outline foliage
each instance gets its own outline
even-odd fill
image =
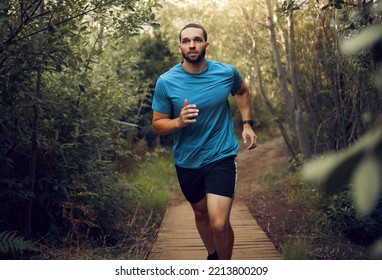
[[[154,34],[143,34],[136,43],[140,46],[140,51],[134,66],[138,69],[134,84],[140,87],[139,93],[141,97],[139,101],[139,106],[135,109],[133,111],[137,119],[138,127],[138,137],[144,138],[149,148],[154,148],[157,144],[158,136],[152,128],[151,123],[152,114],[151,110],[152,98],[157,78],[162,74],[174,66],[178,61],[175,55],[170,49],[166,36],[163,32],[156,31]],[[167,144],[172,143],[172,136],[161,136],[161,144]]]
[[[347,186],[350,181],[353,191],[358,213],[361,215],[368,215],[374,208],[378,200],[381,184],[380,172],[382,167],[378,158],[382,157],[381,151],[382,143],[382,127],[379,120],[373,129],[368,132],[362,139],[345,151],[306,163],[303,176],[309,180],[318,181],[322,181],[328,193],[333,193],[343,186]]]
[[[0,231],[20,231],[28,238],[37,238],[48,235],[51,243],[78,244],[87,238],[100,241],[117,227],[118,220],[131,212],[125,198],[131,195],[131,185],[121,185],[116,176],[116,160],[123,154],[133,158],[129,135],[136,134],[134,122],[124,118],[129,110],[138,103],[134,82],[134,57],[138,51],[130,47],[132,43],[122,48],[123,38],[133,36],[144,29],[144,25],[159,28],[154,12],[160,6],[155,0],[141,1],[1,1],[0,34],[0,112]],[[121,58],[121,51],[126,49],[125,55]]]
[[[175,195],[179,195],[174,168],[172,164],[172,156],[170,151],[166,149],[158,149],[134,160],[135,166],[127,173],[117,173],[117,179],[99,176],[93,177],[94,182],[99,180],[103,188],[92,194],[84,192],[72,198],[67,204],[65,219],[72,226],[68,232],[63,244],[59,243],[56,238],[47,235],[37,245],[42,249],[32,258],[55,259],[130,259],[141,260],[146,258],[152,246],[159,228],[167,202]],[[92,217],[96,217],[96,225],[91,225]],[[75,215],[69,216],[71,212]]]
[[[356,207],[354,207],[352,195],[350,191],[346,191],[332,196],[331,196],[324,205],[324,210],[326,214],[332,222],[332,226],[335,231],[346,236],[348,239],[357,244],[364,245],[371,245],[382,233],[382,228],[379,222],[382,217],[382,210],[381,203],[371,215],[364,217],[359,216],[356,211]]]
[[[35,251],[37,250],[35,246],[29,241],[27,241],[21,236],[16,232],[2,231],[4,232],[0,232],[0,257],[3,255],[13,254],[20,251]]]
[[[120,178],[121,182],[128,182],[134,186],[134,189],[137,195],[135,202],[148,211],[157,211],[165,208],[172,197],[178,193],[177,183],[173,164],[172,155],[165,149],[156,149],[151,152],[146,154],[143,162],[139,163],[135,170],[129,174],[123,175],[121,174]]]
[[[360,58],[352,58],[341,55],[339,42],[366,26],[380,21],[380,17],[374,13],[366,16],[366,11],[372,6],[379,6],[371,1],[334,1],[320,1],[269,1],[278,12],[275,16],[277,41],[280,48],[281,61],[287,75],[288,88],[293,87],[290,80],[291,72],[287,53],[288,47],[287,12],[294,11],[294,20],[296,44],[297,82],[302,104],[301,109],[302,121],[308,125],[307,132],[313,154],[345,148],[358,139],[366,130],[381,110],[382,100],[369,78],[375,67],[374,59],[370,52],[364,52]],[[207,57],[235,65],[247,80],[253,94],[253,106],[257,123],[263,122],[262,112],[267,112],[266,118],[281,121],[288,130],[291,137],[296,137],[293,132],[284,101],[281,94],[269,39],[269,24],[264,1],[241,0],[239,5],[237,1],[227,1],[223,3],[199,1],[189,5],[173,0],[165,3],[159,18],[166,31],[175,38],[182,25],[191,21],[201,22],[208,29],[211,46]],[[253,51],[254,45],[258,51],[264,89],[276,112],[269,116],[263,98],[258,95],[259,91],[255,69]],[[253,34],[248,34],[247,24],[239,6],[246,7],[248,15],[248,23],[254,31],[255,43],[251,39]],[[362,116],[366,113],[370,116],[367,122]],[[210,13],[211,9],[220,13]],[[292,139],[295,146],[298,142]]]
[[[365,227],[375,239],[375,234],[381,235],[381,231],[376,221],[380,219],[380,207],[378,207],[381,198],[382,182],[381,174],[382,168],[382,119],[380,117],[369,131],[355,144],[343,152],[331,155],[306,164],[304,168],[304,175],[307,180],[320,180],[325,186],[326,191],[330,193],[336,192],[341,187],[350,183],[356,213],[361,216],[369,216],[363,219],[368,219],[370,215],[377,213],[377,219],[370,217],[372,221],[365,224],[365,220],[360,220],[354,221],[354,214],[352,209],[348,206],[338,208],[345,214],[339,219],[346,231],[352,231],[354,227]],[[357,53],[362,51],[366,48],[371,48],[373,52],[380,52],[378,42],[382,40],[381,23],[376,23],[370,27],[364,29],[361,25],[362,30],[359,35],[342,44],[342,51],[348,55]],[[369,18],[374,8],[378,8],[382,1],[371,1],[367,4],[365,0],[364,3],[367,9],[362,19]],[[381,251],[378,251],[378,247],[374,247],[374,253],[381,256]],[[377,68],[376,74],[379,80],[381,75],[380,69]],[[348,226],[348,215],[353,222]],[[357,236],[359,240],[363,240],[361,236]],[[382,63],[380,59],[375,63]],[[335,216],[341,216],[337,212]],[[370,20],[369,24],[374,21]]]

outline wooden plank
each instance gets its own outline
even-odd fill
[[[195,225],[194,216],[190,205],[186,201],[182,203],[169,207],[166,212],[156,241],[150,253],[148,259],[155,260],[206,260],[207,252],[200,238]],[[241,260],[273,260],[282,259],[278,252],[252,216],[247,206],[242,203],[234,201],[231,215],[231,223],[235,233],[235,241],[232,259]]]

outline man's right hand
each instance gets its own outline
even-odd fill
[[[197,122],[196,121],[195,117],[197,117],[199,112],[199,110],[197,109],[195,104],[189,104],[188,100],[186,98],[184,101],[184,107],[183,107],[177,120],[177,121],[179,128],[188,126],[189,124]]]

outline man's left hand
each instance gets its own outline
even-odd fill
[[[250,144],[246,147],[246,150],[251,150],[257,147],[257,136],[255,132],[253,130],[251,126],[245,125],[244,124],[242,135],[243,141],[245,145],[249,139],[250,140]]]

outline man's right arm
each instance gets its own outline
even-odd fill
[[[179,123],[179,118],[173,119],[171,119],[169,114],[164,114],[154,111],[153,110],[153,114],[152,125],[154,129],[158,134],[163,135],[171,134],[175,132],[181,128],[180,121]]]
[[[165,114],[157,112],[154,109],[153,114],[152,125],[154,129],[158,134],[163,135],[171,134],[182,128],[187,126],[192,123],[195,123],[196,121],[195,117],[198,116],[199,111],[194,104],[188,104],[187,100],[184,101],[184,106],[182,109],[178,118],[171,119],[169,114]]]

